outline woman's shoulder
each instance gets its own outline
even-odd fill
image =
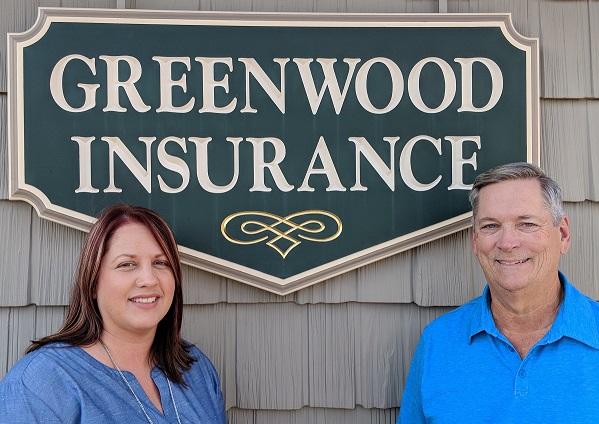
[[[47,375],[48,372],[55,368],[48,365],[58,361],[57,349],[72,348],[68,345],[58,344],[50,344],[37,349],[34,351],[27,354],[17,362],[13,366],[6,375],[2,381],[3,384],[12,381],[21,380],[29,376],[40,376]]]
[[[198,347],[194,344],[190,343],[186,341],[188,347],[187,352],[195,359],[194,365],[197,364],[202,367],[214,368],[212,362],[204,352]]]
[[[19,382],[25,383],[31,380],[36,380],[42,378],[47,378],[48,374],[54,373],[63,368],[65,364],[72,362],[72,359],[80,356],[77,353],[77,347],[62,343],[52,343],[35,350],[27,354],[16,363],[8,372],[2,381],[3,384]]]
[[[3,405],[0,409],[0,422],[7,416],[21,417],[13,422],[32,422],[33,416],[48,416],[48,422],[54,422],[50,417],[55,415],[59,410],[76,410],[75,400],[70,396],[61,396],[69,390],[60,390],[64,388],[71,389],[80,373],[73,370],[72,364],[79,362],[75,358],[79,349],[69,345],[59,344],[47,345],[27,354],[12,367],[0,383],[0,400]]]
[[[186,340],[184,340],[184,342],[187,346],[187,350],[190,355],[195,359],[197,360],[201,360],[208,359],[207,355],[197,346],[194,344]]]
[[[188,343],[188,353],[196,360],[188,371],[184,372],[183,377],[188,386],[187,393],[193,393],[196,398],[194,402],[198,409],[198,411],[202,410],[207,414],[201,422],[222,423],[226,422],[224,407],[224,401],[217,371],[208,357],[195,345]]]
[[[188,352],[195,360],[191,368],[187,373],[191,378],[200,378],[203,380],[212,380],[210,381],[218,380],[218,375],[215,368],[213,364],[206,354],[199,349],[196,345],[186,342],[188,345]]]

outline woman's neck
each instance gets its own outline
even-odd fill
[[[146,369],[151,369],[154,365],[150,356],[152,344],[154,339],[154,334],[143,337],[131,338],[118,335],[107,331],[103,331],[100,340],[108,349],[113,359],[121,369],[132,371]]]

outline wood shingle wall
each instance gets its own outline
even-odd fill
[[[480,294],[485,282],[470,248],[471,230],[466,230],[282,297],[185,266],[184,337],[200,346],[214,362],[222,381],[230,423],[237,424],[338,424],[394,423],[411,358],[422,329],[430,320]],[[573,245],[562,261],[562,270],[585,293],[599,300],[599,78],[599,0],[591,0],[373,0],[4,0],[0,1],[0,241],[0,378],[19,359],[30,340],[55,331],[64,317],[76,258],[84,237],[81,232],[41,219],[27,203],[8,201],[7,166],[7,131],[6,32],[23,32],[35,22],[38,6],[281,12],[403,12],[436,13],[444,2],[449,12],[511,12],[516,29],[525,36],[541,38],[541,166],[562,185],[573,232]]]

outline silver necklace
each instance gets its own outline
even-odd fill
[[[112,363],[119,373],[122,379],[133,395],[145,416],[150,424],[154,424],[143,405],[119,367],[116,363],[109,350],[102,340],[99,340],[101,344],[106,352]],[[181,424],[177,406],[174,397],[170,381],[167,376],[167,382],[171,398],[175,411],[178,423]]]

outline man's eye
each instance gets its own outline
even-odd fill
[[[529,222],[522,222],[524,223],[520,224],[521,228],[522,228],[525,230],[533,230],[537,228],[537,226],[535,223]]]
[[[487,224],[480,227],[483,229],[496,229],[498,227],[497,224]]]

